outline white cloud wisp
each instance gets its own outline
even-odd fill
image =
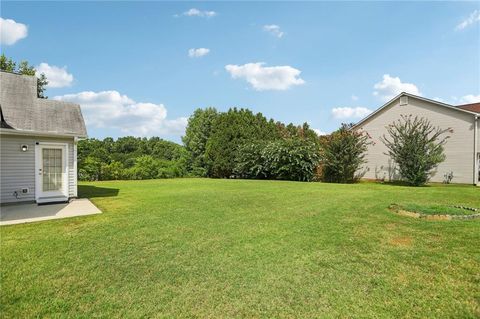
[[[378,96],[381,100],[385,102],[390,100],[399,94],[403,92],[421,96],[421,93],[417,86],[411,83],[405,83],[401,81],[399,77],[393,77],[388,74],[383,74],[383,80],[379,82],[374,85],[374,91],[373,95]]]
[[[281,66],[265,67],[263,62],[258,62],[256,63],[249,63],[242,65],[234,65],[230,64],[225,66],[226,71],[229,72],[233,79],[245,79],[256,91],[275,90],[286,90],[293,86],[305,84],[305,81],[299,77],[301,72],[301,71],[290,66]]]
[[[373,111],[369,109],[364,107],[336,107],[331,110],[331,112],[332,116],[336,119],[343,119],[362,118],[368,115]]]
[[[37,78],[40,74],[44,73],[48,81],[47,88],[58,88],[67,87],[72,84],[74,79],[72,74],[68,73],[66,66],[62,67],[52,66],[46,63],[41,63],[35,67],[36,71]]]
[[[210,49],[206,48],[190,48],[188,52],[188,56],[192,58],[196,58],[204,56],[210,53]]]
[[[0,17],[0,44],[5,45],[12,45],[23,38],[27,37],[28,33],[28,28],[25,24],[19,23],[14,20],[10,19],[5,19]]]

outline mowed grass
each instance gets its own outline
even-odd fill
[[[365,317],[472,318],[480,316],[480,220],[458,221],[427,221],[399,216],[388,211],[389,204],[450,205],[480,206],[480,188],[453,185],[416,188],[368,183],[349,185],[271,181],[177,179],[167,180],[101,182],[81,184],[80,195],[91,198],[104,214],[1,228],[1,316],[7,318],[64,318],[68,317],[97,318],[164,318],[179,317],[198,318],[271,318]]]

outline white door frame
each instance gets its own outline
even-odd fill
[[[68,143],[41,142],[36,142],[35,149],[35,200],[38,201],[42,197],[56,196],[60,197],[63,196],[68,198],[69,191],[68,190],[68,177],[69,172],[68,161],[69,154],[68,149]],[[63,165],[63,170],[62,191],[59,193],[49,195],[42,192],[42,176],[43,172],[40,171],[43,160],[41,151],[43,147],[60,148],[62,149]]]

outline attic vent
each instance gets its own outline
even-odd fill
[[[400,103],[401,107],[403,105],[407,105],[408,103],[408,96],[401,96],[400,99]]]

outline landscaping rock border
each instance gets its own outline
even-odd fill
[[[428,220],[467,220],[480,218],[480,213],[473,214],[467,215],[460,215],[438,214],[423,214],[421,213],[408,211],[403,209],[400,205],[396,204],[390,204],[389,209],[399,215],[404,216],[423,219]],[[479,209],[467,207],[459,206],[454,206],[454,207],[472,211],[476,212],[480,210]]]

